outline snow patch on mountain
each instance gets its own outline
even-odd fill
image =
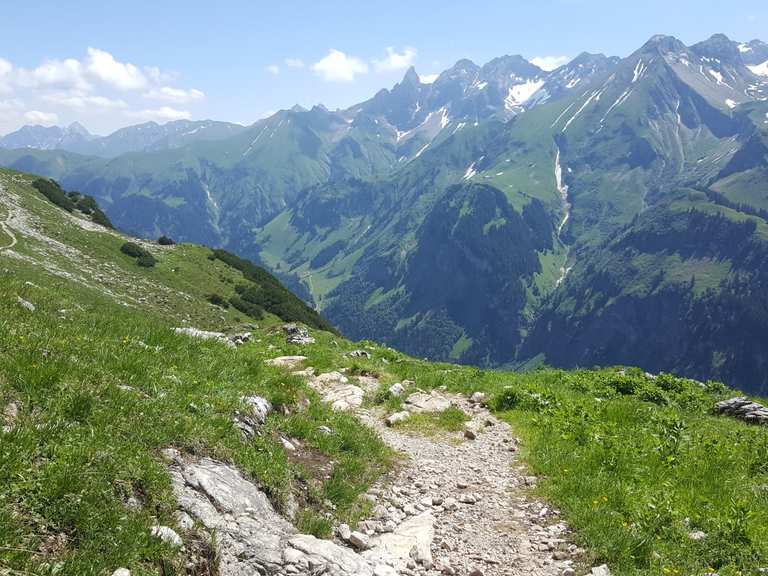
[[[766,61],[761,64],[753,66],[746,66],[753,74],[760,76],[768,77],[768,61]]]
[[[509,111],[523,104],[531,98],[538,90],[542,88],[544,84],[544,80],[529,80],[524,83],[515,85],[509,88],[507,96],[505,99],[505,109]]]

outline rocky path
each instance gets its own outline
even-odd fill
[[[0,221],[0,227],[5,235],[7,235],[10,239],[10,244],[0,247],[0,251],[11,249],[17,244],[17,239],[15,235],[9,226],[8,223],[12,217],[12,213],[9,209],[5,219],[6,220]],[[2,181],[0,181],[0,197],[4,196],[5,190]]]
[[[362,418],[377,430],[388,445],[409,457],[395,476],[376,488],[372,495],[377,499],[376,522],[383,523],[428,515],[432,520],[423,523],[422,532],[427,532],[429,523],[434,534],[430,546],[430,557],[407,563],[405,574],[444,574],[497,576],[516,575],[573,575],[573,559],[579,551],[566,541],[567,527],[557,519],[557,512],[528,496],[528,488],[535,483],[535,478],[527,476],[517,461],[517,442],[509,425],[497,419],[479,403],[471,403],[465,397],[441,395],[471,416],[466,433],[447,433],[435,438],[419,436],[385,426],[380,413],[363,414]],[[372,537],[372,545],[386,544],[389,535]]]
[[[301,369],[306,358],[302,356],[274,358],[266,362],[306,378],[313,389],[336,410],[352,412],[379,433],[385,442],[404,456],[402,464],[365,494],[372,504],[372,515],[355,526],[338,525],[335,541],[322,540],[300,533],[274,509],[260,489],[231,465],[169,449],[164,452],[178,502],[177,526],[185,530],[197,525],[215,536],[221,576],[286,576],[302,574],[333,576],[574,576],[581,551],[568,541],[568,529],[554,509],[531,496],[530,489],[536,482],[517,461],[518,443],[510,426],[494,417],[485,406],[482,393],[469,398],[440,391],[422,392],[413,381],[394,384],[389,391],[405,398],[399,422],[411,419],[413,414],[459,408],[469,417],[464,429],[458,432],[435,430],[420,435],[406,425],[394,425],[382,408],[364,409],[364,395],[379,389],[379,381],[370,377],[348,377],[343,370],[317,374],[311,368]],[[243,398],[244,411],[232,420],[243,431],[246,423],[251,437],[272,411],[269,402],[259,396]],[[152,533],[178,543],[182,541],[172,527],[156,526]],[[592,569],[592,574],[608,574],[606,567]]]

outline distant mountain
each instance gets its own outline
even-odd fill
[[[346,110],[292,108],[221,139],[184,143],[192,127],[177,131],[155,149],[128,128],[143,150],[108,159],[62,151],[25,149],[0,151],[2,165],[59,178],[66,187],[97,197],[116,226],[152,238],[164,232],[178,238],[224,247],[264,264],[353,338],[375,338],[417,355],[482,365],[551,363],[564,366],[616,363],[638,364],[651,371],[677,371],[700,379],[717,378],[754,391],[768,391],[766,298],[768,241],[768,77],[760,74],[766,45],[756,40],[745,44],[718,35],[689,47],[670,36],[655,36],[626,59],[584,53],[559,69],[546,72],[517,56],[503,56],[481,66],[464,59],[426,84],[412,68],[396,86]]]
[[[25,126],[15,132],[0,138],[0,148],[17,149],[59,150],[110,158],[131,152],[154,151],[178,148],[194,142],[220,140],[233,136],[245,130],[244,126],[223,122],[178,120],[161,125],[154,122],[149,122],[124,128],[104,137],[94,136],[78,123],[74,123],[65,128],[36,126]]]
[[[91,134],[80,124],[76,122],[66,127],[53,126],[49,127],[28,125],[21,128],[17,131],[0,138],[0,148],[29,148],[43,150],[63,149],[68,150],[84,146],[98,137]]]

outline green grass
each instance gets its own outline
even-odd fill
[[[395,427],[409,432],[425,436],[438,436],[446,432],[458,432],[463,430],[466,422],[469,421],[469,417],[461,409],[452,406],[443,412],[435,413],[424,413],[412,414],[409,419],[395,425]]]

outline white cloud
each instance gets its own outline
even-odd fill
[[[403,52],[399,53],[392,47],[386,47],[387,57],[382,60],[374,60],[377,71],[382,72],[397,71],[405,69],[412,66],[417,54],[416,49],[409,47],[404,48]]]
[[[121,90],[132,90],[144,88],[147,83],[147,79],[143,72],[133,64],[119,62],[108,52],[101,50],[88,47],[88,53],[87,72],[107,84]]]
[[[118,99],[112,99],[107,97],[90,95],[79,93],[65,93],[55,93],[44,95],[42,99],[51,103],[75,109],[83,109],[87,108],[91,110],[95,108],[112,110],[119,109],[124,109],[129,106],[124,100]]]
[[[58,116],[56,113],[52,113],[35,110],[31,110],[26,112],[24,116],[26,120],[34,124],[45,125],[50,125],[58,123]]]
[[[420,83],[425,84],[432,84],[439,76],[438,72],[434,74],[420,75],[419,76]]]
[[[168,106],[164,106],[156,109],[149,109],[127,112],[126,115],[133,118],[147,121],[151,120],[158,121],[167,121],[187,119],[191,118],[190,112],[182,110],[178,110]]]
[[[285,61],[286,66],[293,68],[300,68],[304,67],[304,63],[303,60],[296,58],[286,58]]]
[[[186,90],[167,86],[163,86],[151,90],[144,94],[145,98],[172,103],[183,104],[204,99],[205,95],[202,91],[195,89]]]
[[[266,67],[266,70],[270,73],[274,75],[278,75],[280,73],[280,69],[279,66],[273,64]]]
[[[18,84],[28,88],[46,88],[46,87],[75,89],[80,90],[90,90],[92,87],[85,77],[83,66],[78,60],[72,58],[63,60],[49,60],[32,70],[20,69],[16,75]]]
[[[313,71],[320,75],[325,81],[344,82],[352,82],[357,74],[363,74],[368,72],[368,67],[366,63],[357,58],[347,55],[339,50],[331,49],[327,55],[312,66]]]
[[[8,61],[4,59],[0,58],[0,94],[4,93],[8,93],[12,91],[11,84],[11,76],[13,72],[13,68],[12,64]]]
[[[530,60],[531,63],[546,71],[551,71],[569,62],[572,58],[565,56],[542,56],[540,57],[535,57]]]

